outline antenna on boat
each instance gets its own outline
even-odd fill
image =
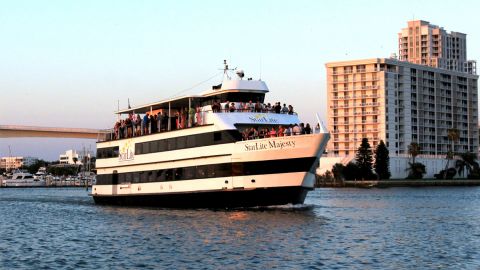
[[[224,60],[224,77],[225,77],[229,80],[231,80],[231,78],[228,73],[228,71],[233,71],[237,69],[238,68],[230,69],[229,68],[229,67],[227,63],[227,60]]]

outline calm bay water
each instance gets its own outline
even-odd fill
[[[437,188],[346,189],[318,189],[308,194],[305,206],[291,206],[229,211],[152,209],[97,206],[84,189],[0,189],[0,269],[161,269],[168,268],[185,269],[189,268],[214,269],[250,269],[254,268],[317,269],[480,269],[480,187]]]

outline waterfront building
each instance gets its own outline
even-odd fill
[[[23,166],[30,166],[36,163],[39,159],[35,157],[27,156],[23,158]]]
[[[60,164],[67,164],[71,165],[76,164],[82,164],[80,155],[74,150],[68,150],[64,153],[66,154],[62,154],[59,156],[59,160]],[[76,163],[75,161],[76,158]]]
[[[467,61],[467,47],[466,34],[458,32],[448,32],[441,27],[422,20],[414,20],[408,22],[407,27],[402,29],[398,34],[398,44],[399,59],[403,61],[445,69],[473,74],[476,74],[476,62],[471,60]]]
[[[449,33],[440,27],[421,20],[408,21],[408,27],[401,30],[398,34],[398,47],[399,57],[366,59],[327,63],[327,83],[328,127],[332,137],[327,146],[328,158],[322,158],[322,165],[319,172],[331,169],[333,164],[339,162],[345,164],[353,160],[363,137],[368,139],[373,149],[383,140],[389,150],[391,178],[404,178],[407,174],[406,169],[409,161],[408,148],[411,143],[417,143],[421,150],[417,161],[426,165],[427,172],[426,177],[432,177],[447,165],[445,159],[447,152],[462,153],[469,152],[478,153],[479,147],[478,112],[478,77],[476,73],[476,61],[467,61],[466,34],[455,32]],[[454,142],[447,135],[454,130],[458,131],[458,140]]]
[[[0,168],[1,170],[10,171],[14,170],[19,169],[23,166],[23,157],[1,157],[0,160]]]
[[[385,141],[391,155],[408,155],[408,145],[413,142],[420,144],[422,155],[445,155],[453,147],[453,152],[477,152],[479,143],[478,132],[478,75],[420,65],[394,59],[376,58],[372,59],[327,63],[328,127],[333,136],[327,147],[328,152],[341,156],[354,155],[362,139],[367,137],[374,148],[381,140]],[[459,133],[459,140],[453,144],[447,137],[449,129],[457,129]]]

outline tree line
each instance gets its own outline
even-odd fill
[[[331,171],[326,171],[325,174],[320,176],[320,180],[329,181],[334,179],[339,181],[346,180],[370,180],[379,179],[386,180],[390,179],[391,175],[389,168],[390,159],[388,149],[382,140],[373,152],[367,138],[363,138],[361,144],[356,152],[355,159],[347,164],[337,163],[333,166]],[[459,133],[457,129],[450,129],[448,133],[448,137],[451,142],[448,153],[446,155],[446,164],[444,169],[433,176],[438,179],[453,179],[457,173],[459,177],[471,179],[480,179],[480,167],[477,161],[477,155],[471,152],[461,153],[454,153],[454,142],[458,141]],[[412,142],[408,147],[408,153],[411,158],[406,169],[407,173],[406,179],[422,179],[426,172],[426,166],[422,163],[417,161],[416,157],[421,154],[421,148],[418,143]],[[454,167],[450,166],[451,162],[456,156]]]

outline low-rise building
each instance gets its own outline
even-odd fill
[[[7,171],[11,171],[14,170],[19,169],[23,166],[23,162],[24,158],[22,157],[1,157],[0,160],[0,169]]]
[[[66,154],[62,154],[59,156],[59,160],[60,164],[68,164],[72,165],[74,164],[81,165],[81,158],[79,154],[74,150],[68,150],[64,153]]]

